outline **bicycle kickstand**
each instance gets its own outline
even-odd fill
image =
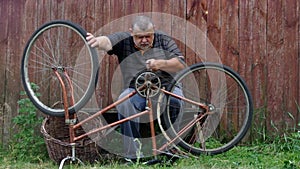
[[[75,162],[77,160],[80,164],[84,165],[84,164],[80,159],[76,157],[75,152],[75,143],[71,143],[72,151],[72,156],[68,156],[63,159],[60,164],[59,169],[63,169],[64,164],[67,160],[71,160],[71,162]]]

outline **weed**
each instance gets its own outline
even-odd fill
[[[9,145],[9,149],[11,153],[10,155],[17,160],[25,161],[36,162],[43,160],[47,156],[46,153],[47,152],[43,137],[41,135],[37,130],[40,126],[42,122],[42,118],[37,115],[37,109],[32,103],[29,98],[24,97],[27,94],[23,91],[19,94],[23,97],[17,102],[19,107],[18,111],[18,115],[13,118],[14,129],[18,131],[14,136],[12,140]],[[32,86],[37,92],[39,88],[37,85],[32,84]]]
[[[135,138],[134,141],[134,142],[138,143],[139,147],[139,148],[136,153],[137,161],[138,165],[139,164],[141,156],[142,156],[141,150],[142,148],[142,144],[139,139]]]

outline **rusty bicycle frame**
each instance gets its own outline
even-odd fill
[[[78,136],[75,136],[75,130],[84,124],[93,119],[103,114],[109,110],[115,107],[119,104],[130,98],[136,94],[138,94],[137,90],[142,90],[147,88],[147,84],[144,84],[121,99],[113,103],[94,114],[83,120],[77,123],[76,122],[76,113],[72,114],[72,118],[70,115],[68,109],[69,106],[66,86],[60,73],[58,72],[62,72],[66,78],[71,93],[70,96],[70,105],[74,105],[74,100],[72,82],[66,70],[62,68],[61,70],[55,68],[53,70],[57,77],[61,85],[62,89],[63,99],[64,103],[65,119],[65,124],[69,125],[69,129],[70,143],[72,147],[72,156],[67,157],[61,161],[60,168],[62,168],[65,161],[70,159],[70,160],[74,161],[77,159],[81,164],[82,162],[77,158],[75,154],[75,142],[83,138],[95,133],[106,129],[120,124],[141,116],[147,114],[149,115],[150,127],[151,136],[153,152],[153,156],[157,157],[157,152],[161,152],[165,149],[171,144],[173,143],[184,133],[203,118],[210,113],[209,110],[209,106],[194,101],[175,94],[166,90],[162,88],[159,88],[160,92],[162,92],[168,95],[172,96],[176,98],[190,103],[196,105],[205,110],[206,113],[200,114],[179,131],[177,136],[169,141],[163,145],[158,149],[157,148],[155,136],[154,121],[153,117],[152,104],[150,97],[147,94],[146,101],[146,110],[139,113],[114,122],[95,129],[86,133],[82,134]],[[150,86],[153,88],[158,87],[154,86]]]

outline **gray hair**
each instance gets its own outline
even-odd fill
[[[152,21],[149,17],[145,16],[141,15],[143,16],[138,16],[133,20],[132,25],[132,29],[135,30],[135,28],[139,28],[141,31],[145,31],[149,29],[154,27],[154,25]]]

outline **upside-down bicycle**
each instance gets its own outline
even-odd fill
[[[74,121],[74,116],[89,100],[94,92],[97,81],[98,70],[99,66],[97,53],[95,49],[90,47],[85,40],[86,35],[86,31],[76,24],[69,21],[57,20],[45,24],[35,31],[29,40],[24,51],[21,68],[22,80],[25,90],[33,104],[42,112],[48,115],[65,117],[66,122],[69,126],[70,134],[70,143],[74,143],[79,140],[92,134],[140,116],[147,114],[149,115],[153,149],[153,155],[168,148],[171,144],[175,144],[183,150],[194,155],[205,154],[216,154],[224,152],[230,149],[240,142],[247,132],[251,124],[253,110],[251,96],[244,80],[234,71],[230,68],[221,64],[215,63],[197,63],[188,67],[176,75],[170,85],[166,89],[161,86],[160,79],[154,72],[148,71],[139,74],[136,81],[136,90],[125,97],[104,108],[98,112],[79,122]],[[148,102],[146,110],[140,113],[101,127],[76,137],[73,132],[82,125],[92,119],[106,112],[137,93],[146,98]],[[165,111],[157,110],[157,116],[160,127],[168,141],[168,142],[161,147],[156,146],[151,97],[164,94],[166,102],[160,102],[159,100],[157,104],[164,104],[166,107]],[[171,120],[170,113],[170,101],[173,97],[179,99],[184,103],[180,109],[181,119],[175,122]],[[181,86],[184,96],[182,97],[177,95],[172,92],[177,86]],[[38,92],[32,88],[32,83],[37,84],[40,88]],[[57,102],[62,103],[57,106],[53,107]]]

